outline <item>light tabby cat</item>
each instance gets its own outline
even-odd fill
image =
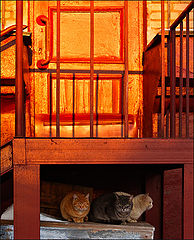
[[[67,195],[63,198],[61,202],[60,207],[61,214],[63,218],[69,221],[73,221],[76,223],[83,223],[85,219],[86,222],[88,219],[87,215],[88,215],[90,209],[89,194],[86,195],[82,193],[74,191],[71,192],[67,193]]]
[[[129,217],[127,220],[129,222],[137,222],[137,221],[142,214],[147,210],[150,210],[153,206],[153,201],[149,195],[149,193],[145,194],[140,194],[134,197],[132,201],[133,201],[133,207]]]

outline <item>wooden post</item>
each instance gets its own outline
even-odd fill
[[[184,164],[184,174],[183,179],[184,183],[183,190],[183,239],[194,239],[193,230],[193,189],[193,164]]]
[[[40,180],[39,165],[15,165],[14,168],[14,239],[40,239]]]

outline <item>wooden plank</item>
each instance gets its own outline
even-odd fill
[[[164,171],[163,180],[163,239],[182,239],[182,169],[181,167],[179,168],[167,170]]]
[[[185,164],[184,167],[184,185],[183,190],[184,188],[183,203],[183,210],[184,208],[183,215],[183,239],[194,239],[193,224],[193,183],[193,164]]]
[[[26,139],[26,158],[27,164],[171,164],[192,163],[193,159],[193,140],[191,139],[184,140],[180,139],[114,139],[92,139],[94,140],[87,139]],[[14,141],[19,141],[23,139],[16,139]]]
[[[95,223],[86,223],[80,224],[64,222],[59,223],[55,222],[41,222],[40,235],[40,239],[61,239],[61,237],[64,239],[122,239],[154,239],[154,227],[147,223],[143,222],[136,223],[132,223],[125,225],[115,225]],[[13,239],[13,225],[12,221],[2,220],[4,221],[0,221],[2,228],[0,232],[3,239]]]
[[[19,139],[16,140],[16,138],[13,142],[13,164],[25,164],[25,139],[23,138]]]
[[[146,175],[146,180],[145,187],[146,193],[149,193],[153,200],[153,209],[152,207],[151,211],[146,211],[146,221],[153,225],[155,228],[154,240],[155,239],[162,239],[162,230],[161,226],[162,220],[161,222],[162,216],[162,175],[161,173],[153,172],[151,173],[150,171],[150,173]]]
[[[159,82],[161,74],[161,46],[159,43],[158,45],[152,48],[144,53],[144,66],[143,87],[143,101],[144,99],[143,106],[143,137],[152,137],[152,117],[155,98],[157,93],[157,89]]]
[[[14,166],[14,239],[40,239],[40,180],[39,165],[33,166],[27,165],[29,166],[20,165],[16,165],[18,166]]]
[[[12,144],[10,143],[4,146],[4,147],[0,149],[0,155],[1,159],[0,168],[0,174],[2,174],[6,172],[7,171],[12,168],[13,157],[12,154]]]

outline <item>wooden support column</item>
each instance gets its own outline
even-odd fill
[[[183,190],[183,239],[194,239],[193,230],[193,189],[193,164],[184,164],[184,174],[183,179],[184,183]]]
[[[159,172],[154,172],[150,167],[150,170],[148,174],[146,174],[146,180],[145,187],[146,193],[150,193],[149,194],[153,200],[153,208],[149,211],[146,212],[146,222],[148,222],[154,226],[155,228],[154,239],[162,239],[162,195],[162,174]]]
[[[39,165],[15,165],[14,168],[14,239],[40,239],[40,180]]]

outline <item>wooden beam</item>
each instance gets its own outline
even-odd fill
[[[193,140],[191,139],[184,140],[180,139],[92,139],[94,140],[87,139],[26,139],[25,151],[26,161],[27,164],[177,164],[192,163],[193,159]],[[14,144],[18,143],[24,139],[14,139]],[[16,153],[13,159],[17,159]],[[17,152],[18,156],[19,159],[19,152]],[[16,163],[19,164],[18,160]]]

